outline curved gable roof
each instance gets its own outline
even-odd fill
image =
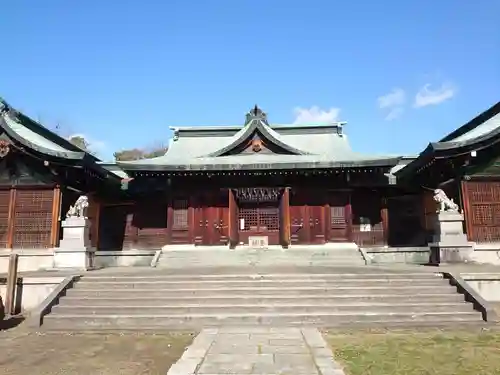
[[[278,133],[270,128],[271,127],[261,119],[255,118],[245,125],[243,129],[242,129],[232,137],[227,145],[214,152],[204,155],[207,157],[217,157],[222,156],[227,153],[236,148],[246,141],[256,132],[260,133],[265,138],[280,148],[294,155],[307,155],[311,153],[299,149],[292,146],[283,141]]]

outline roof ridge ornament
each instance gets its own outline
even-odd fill
[[[0,115],[5,115],[7,116],[14,121],[19,121],[18,116],[18,111],[17,111],[7,103],[4,99],[0,97]]]
[[[247,113],[246,118],[245,125],[250,123],[253,120],[260,120],[266,123],[267,125],[267,114],[259,108],[257,104],[256,104],[253,109],[252,109]]]

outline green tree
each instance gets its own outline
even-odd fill
[[[157,157],[164,155],[168,148],[168,147],[162,145],[156,146],[143,149],[136,148],[132,149],[118,151],[114,153],[115,161],[130,161],[143,159],[147,159]]]
[[[77,135],[69,137],[69,141],[74,145],[87,152],[91,152],[89,148],[90,144],[84,137],[79,135]]]
[[[133,149],[125,150],[118,151],[114,153],[115,160],[118,161],[129,161],[143,159],[144,157],[144,151],[140,149],[136,148]]]

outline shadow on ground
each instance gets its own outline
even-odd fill
[[[11,316],[13,317],[5,318],[0,321],[0,331],[8,330],[16,327],[20,325],[25,319],[23,316]]]

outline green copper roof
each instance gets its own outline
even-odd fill
[[[410,175],[428,161],[433,159],[442,158],[447,158],[479,150],[497,142],[500,136],[500,102],[499,102],[454,131],[446,136],[438,142],[432,142],[422,151],[416,159],[405,167],[395,172],[398,177]]]
[[[398,157],[377,156],[360,154],[351,150],[347,137],[342,131],[343,123],[338,123],[323,125],[285,125],[275,126],[268,123],[266,115],[257,108],[250,112],[243,127],[178,128],[174,128],[174,136],[165,155],[150,159],[122,162],[117,162],[123,169],[176,170],[187,169],[191,170],[236,169],[295,168],[321,168],[383,165],[387,166],[397,164]],[[256,153],[246,153],[227,155],[228,152],[244,142],[256,131],[288,154]]]
[[[46,155],[69,159],[82,159],[86,154],[84,151],[73,145],[68,141],[63,139],[29,118],[18,112],[11,107],[5,102],[0,100],[0,125],[9,136],[24,146]]]

